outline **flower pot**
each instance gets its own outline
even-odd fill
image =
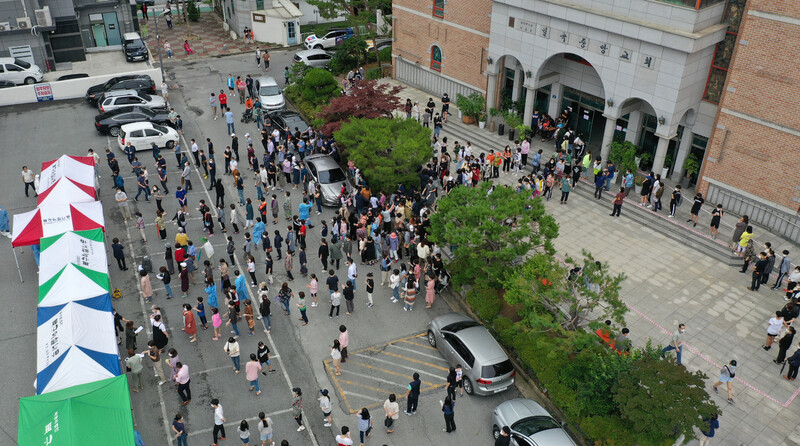
[[[669,167],[664,167],[661,172],[661,177],[662,179],[666,179],[669,172]]]
[[[465,124],[472,124],[475,122],[475,118],[468,116],[464,115],[463,117],[462,115],[462,122]]]
[[[508,140],[510,141],[514,141],[515,138],[514,137],[516,132],[515,129],[511,128],[509,128],[508,135]]]
[[[486,122],[484,121],[479,121],[478,124],[480,129],[484,129]]]
[[[459,108],[458,113],[459,120],[460,119],[464,118],[463,117],[462,111]]]
[[[496,125],[494,121],[491,121],[489,124],[489,130],[490,132],[494,132],[495,126]]]
[[[640,194],[642,190],[643,186],[644,185],[635,184],[635,189],[637,194]]]
[[[503,136],[505,131],[505,124],[501,123],[500,125],[499,123],[498,134],[499,136]]]

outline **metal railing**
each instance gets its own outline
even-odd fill
[[[707,196],[707,202],[722,204],[724,209],[738,215],[747,215],[750,222],[762,226],[774,234],[794,243],[800,243],[800,216],[791,214],[769,206],[717,185],[710,184]]]

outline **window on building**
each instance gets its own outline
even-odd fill
[[[719,103],[733,52],[738,35],[739,27],[745,6],[746,0],[731,0],[727,5],[723,21],[730,24],[725,39],[717,44],[711,66],[703,99],[709,102],[715,103]]]
[[[442,56],[441,49],[437,46],[433,46],[431,50],[431,69],[441,73],[442,60]]]
[[[256,0],[256,10],[263,10],[264,8],[264,0]]]
[[[436,17],[440,18],[444,18],[444,14],[445,0],[433,0],[433,16]]]

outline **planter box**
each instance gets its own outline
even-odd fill
[[[464,115],[463,117],[462,115],[462,122],[465,124],[471,124],[475,123],[475,118]]]

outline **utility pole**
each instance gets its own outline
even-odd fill
[[[155,26],[156,38],[158,49],[158,56],[161,74],[162,78],[162,82],[166,82],[165,74],[163,66],[162,51],[162,46],[160,40],[160,36],[158,28],[158,15],[154,12],[154,20]],[[169,2],[167,6],[169,9]]]

